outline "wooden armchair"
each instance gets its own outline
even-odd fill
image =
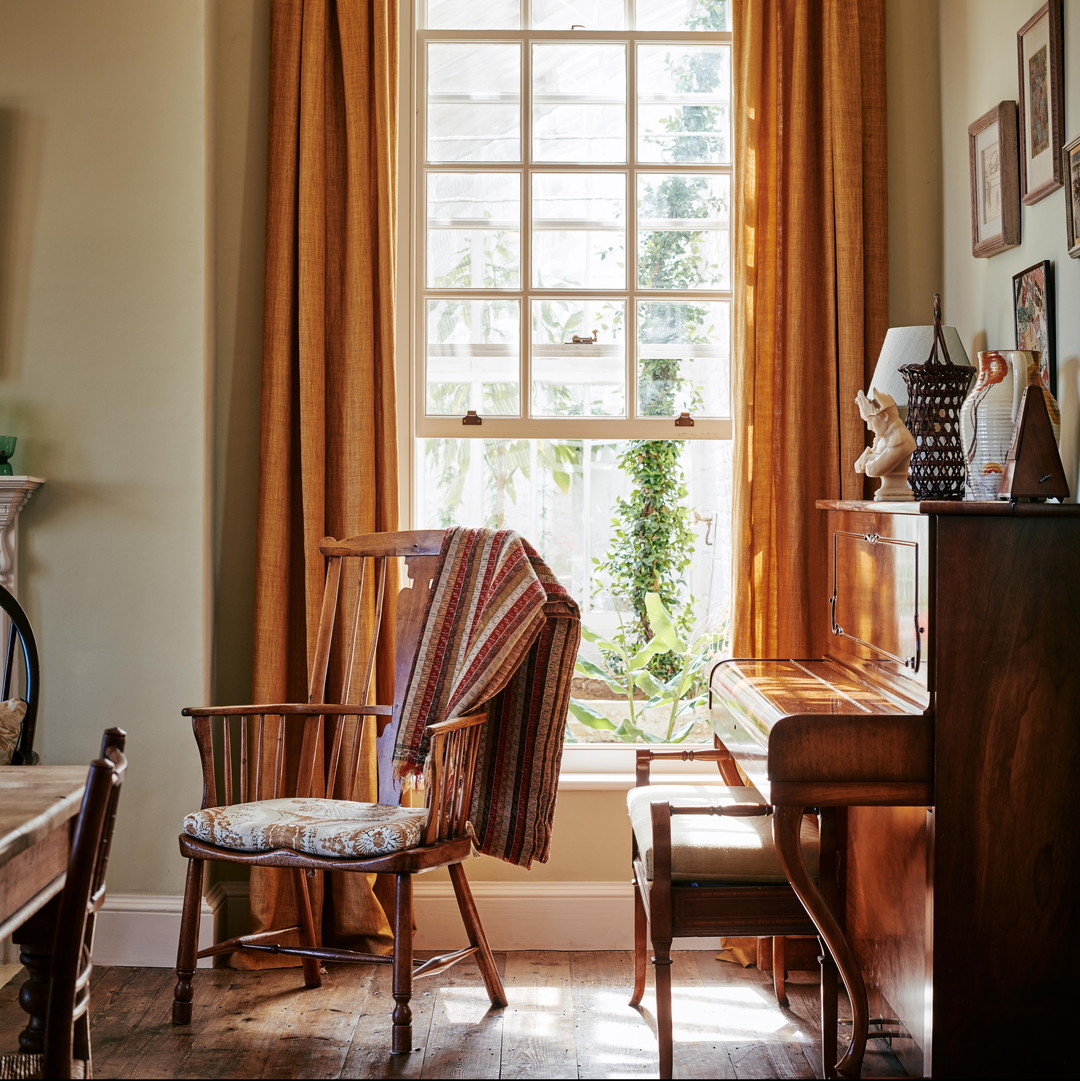
[[[647,950],[651,942],[656,990],[656,1013],[660,1078],[672,1077],[671,948],[673,939],[714,936],[765,936],[773,939],[773,980],[778,1003],[786,1005],[783,936],[816,935],[816,929],[785,877],[772,843],[770,809],[754,788],[744,785],[731,755],[724,748],[674,751],[637,750],[637,785],[628,794],[628,808],[633,832],[632,856],[635,914],[634,988],[629,1004],[639,1005],[645,992]],[[724,784],[651,784],[650,764],[665,759],[716,763]],[[837,973],[822,943],[822,1020],[823,1070],[836,1061]],[[803,845],[814,866],[818,860],[818,838],[813,823],[804,824]]]
[[[0,610],[5,634],[2,683],[0,687],[0,703],[11,713],[18,726],[10,731],[5,731],[5,718],[0,715],[0,747],[10,747],[10,765],[35,764],[38,759],[33,749],[39,696],[40,670],[36,640],[29,619],[17,599],[0,584]],[[0,764],[9,760],[5,757],[0,757]],[[17,720],[14,712],[17,707],[18,713]]]
[[[116,728],[104,732],[100,757],[91,763],[82,805],[76,819],[65,884],[58,903],[47,1004],[43,1054],[31,1054],[20,1052],[0,1056],[0,1078],[67,1078],[92,1076],[88,1010],[95,919],[105,899],[105,878],[119,795],[127,765],[124,749],[127,734]]]
[[[179,946],[172,1021],[181,1025],[191,1020],[196,959],[244,949],[302,956],[305,985],[319,986],[321,961],[392,964],[393,1021],[391,1052],[412,1051],[411,1006],[413,979],[438,972],[470,956],[475,959],[492,1005],[506,1006],[505,993],[461,865],[473,847],[468,818],[485,715],[479,712],[429,725],[424,808],[404,807],[383,784],[378,805],[333,798],[335,792],[348,791],[362,755],[362,719],[374,717],[380,729],[377,745],[382,777],[388,778],[401,693],[411,668],[442,532],[431,531],[377,534],[321,544],[327,563],[326,585],[308,703],[185,709],[192,722],[205,777],[202,809],[186,816],[179,850],[189,862]],[[298,914],[298,923],[229,939],[198,952],[198,930],[204,862],[215,861],[290,869]],[[389,916],[394,935],[393,955],[389,957],[323,945],[318,941],[308,891],[308,877],[318,871],[393,874],[396,881],[395,902]],[[413,875],[447,866],[470,945],[421,963],[413,958]],[[395,702],[349,704],[354,697],[365,698],[372,684],[376,643],[387,629],[385,615],[392,606],[396,663]],[[387,601],[388,561],[403,558],[414,581],[391,606]],[[345,645],[339,673],[340,704],[323,704],[334,636]],[[290,762],[285,748],[299,746],[298,764]],[[299,937],[299,946],[281,943]]]

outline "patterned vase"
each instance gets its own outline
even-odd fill
[[[960,414],[961,436],[967,468],[965,498],[970,501],[996,501],[1024,390],[1028,385],[1041,386],[1056,439],[1060,438],[1060,416],[1056,401],[1040,380],[1039,369],[1040,354],[1036,351],[999,350],[978,352],[978,373],[975,384],[962,405]]]

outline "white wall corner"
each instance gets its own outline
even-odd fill
[[[171,968],[175,966],[183,898],[178,895],[119,895],[108,895],[97,918],[93,950],[93,964],[104,966],[130,966]],[[224,901],[224,895],[212,892],[201,904],[199,949],[207,948],[213,943],[216,912]],[[210,959],[199,961],[199,967],[210,967]]]

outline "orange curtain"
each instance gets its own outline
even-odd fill
[[[866,442],[865,428],[854,401],[857,390],[865,388],[888,324],[886,111],[883,0],[737,0],[733,8],[736,174],[735,178],[734,431],[734,569],[733,644],[736,656],[775,657],[818,655],[822,649],[830,582],[823,512],[814,507],[815,499],[862,498],[862,479],[852,468]]]
[[[395,0],[273,0],[271,14],[268,192],[260,476],[253,679],[256,702],[305,701],[325,572],[317,544],[324,535],[339,537],[398,528],[393,328],[395,265],[395,151],[397,120],[397,5]],[[365,876],[349,875],[325,899],[320,888],[313,891],[316,908],[330,923],[328,938],[349,941],[373,952],[387,952],[390,928]],[[292,888],[284,873],[254,871],[251,887],[253,930],[291,923]],[[371,769],[353,792],[353,798],[376,799],[373,753]],[[248,967],[283,964],[270,956],[239,954],[234,963]]]

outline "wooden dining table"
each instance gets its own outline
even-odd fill
[[[20,1049],[37,1053],[43,1049],[45,1010],[58,896],[64,885],[73,825],[80,808],[87,777],[87,766],[4,766],[0,768],[0,939],[12,936],[20,947],[20,962],[28,971],[19,999],[29,1016],[27,1025],[20,1036]]]

